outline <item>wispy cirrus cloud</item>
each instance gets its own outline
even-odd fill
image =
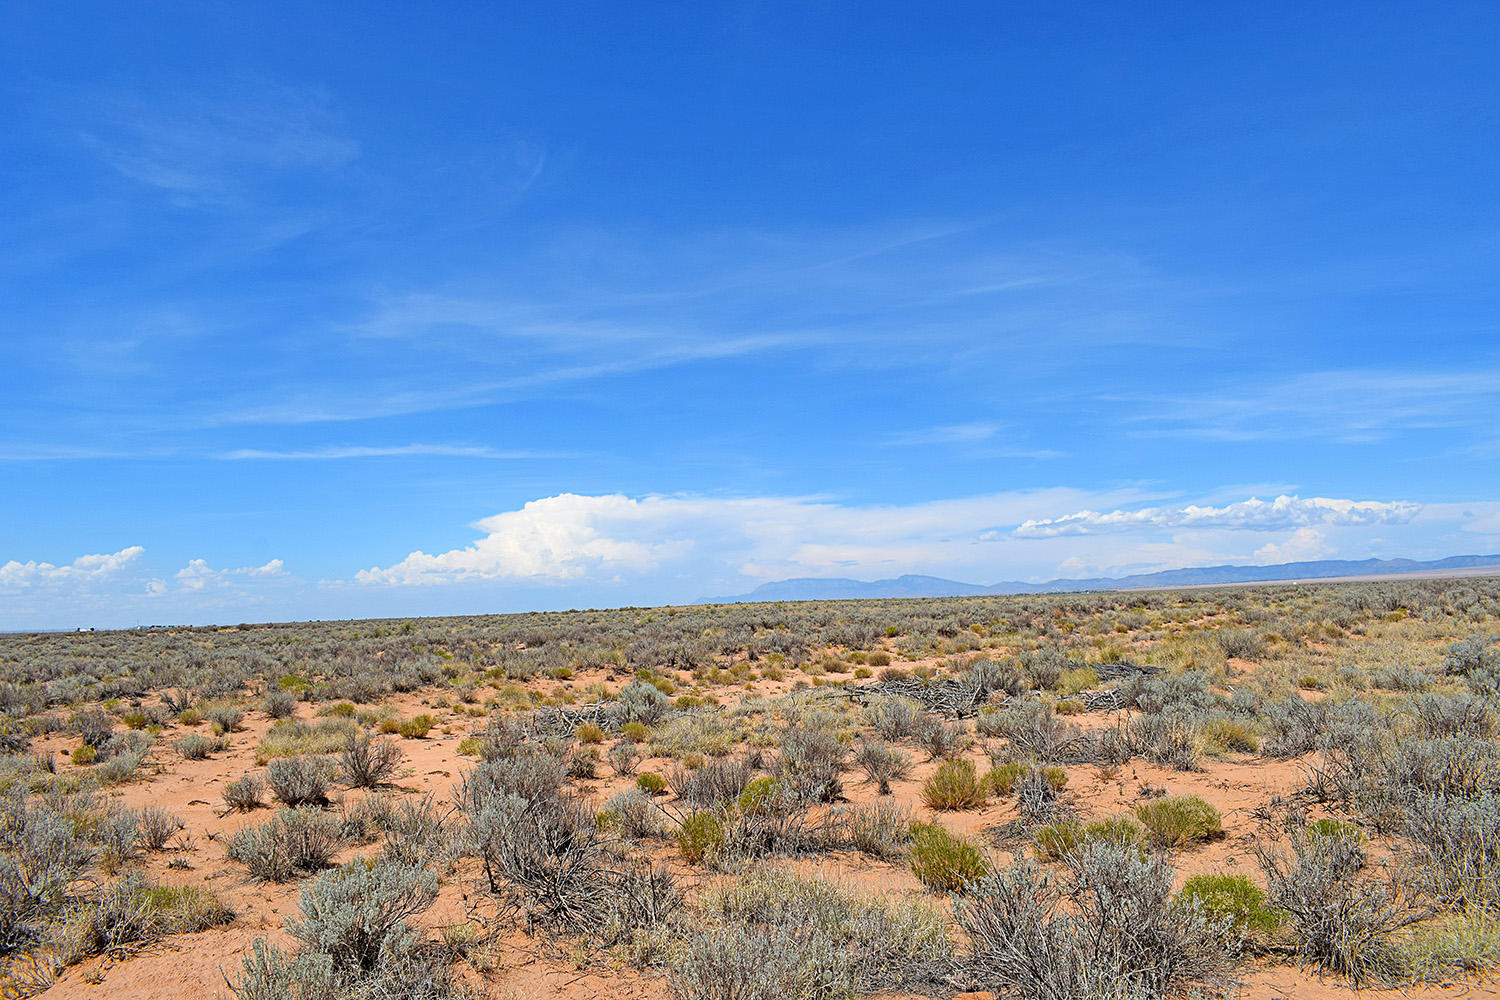
[[[1447,371],[1348,369],[1303,373],[1279,379],[1223,386],[1195,394],[1119,398],[1138,410],[1124,416],[1140,433],[1231,441],[1284,440],[1316,437],[1351,442],[1370,442],[1404,430],[1492,427],[1500,401],[1500,368],[1471,366]]]
[[[1053,459],[1064,455],[1055,449],[1031,448],[1009,442],[1005,438],[1006,425],[988,421],[976,421],[935,426],[894,433],[883,439],[882,444],[893,447],[942,447],[947,446],[964,448],[974,457],[1004,459]]]
[[[889,436],[884,443],[894,446],[913,446],[955,444],[971,444],[987,441],[995,437],[1001,426],[993,422],[978,421],[935,426],[897,433]]]
[[[1103,511],[1083,510],[1060,517],[1024,521],[1013,531],[1017,538],[1051,538],[1066,535],[1081,535],[1149,529],[1225,529],[1267,531],[1322,525],[1347,527],[1405,523],[1421,511],[1421,505],[1403,501],[1390,502],[1282,495],[1270,501],[1254,498],[1221,506],[1194,505]]]
[[[193,94],[153,100],[137,94],[123,94],[92,102],[81,133],[81,139],[122,176],[167,193],[182,204],[228,204],[261,173],[295,170],[329,170],[344,166],[359,155],[360,144],[348,134],[326,91],[261,83],[228,97]]]
[[[293,450],[239,449],[224,452],[217,456],[223,460],[240,461],[313,461],[370,458],[427,456],[503,460],[538,459],[564,457],[564,453],[502,450],[486,446],[414,443],[406,445],[376,446],[345,445]]]

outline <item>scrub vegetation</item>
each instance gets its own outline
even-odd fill
[[[91,995],[145,981],[187,995],[232,994],[246,1000],[632,995],[690,1000],[828,1000],[886,993],[944,998],[969,990],[1027,1000],[1293,995],[1319,981],[1415,995],[1496,969],[1500,943],[1500,580],[1476,579],[950,599],[753,604],[498,616],[0,636],[0,997]]]

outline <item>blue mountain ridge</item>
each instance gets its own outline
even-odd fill
[[[716,599],[708,603],[733,603],[775,601],[903,598],[992,595],[1160,587],[1170,587],[1409,574],[1437,571],[1500,567],[1500,555],[1462,555],[1427,561],[1407,559],[1325,560],[1262,565],[1226,565],[1186,568],[1111,578],[1055,579],[1039,583],[1004,581],[984,586],[931,576],[908,574],[890,579],[867,581],[844,578],[795,578],[765,583],[746,594]]]

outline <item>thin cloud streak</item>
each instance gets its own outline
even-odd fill
[[[508,451],[482,446],[428,444],[410,444],[398,446],[333,446],[302,450],[279,450],[239,449],[219,454],[216,458],[229,461],[310,461],[367,458],[427,456],[505,460],[546,459],[568,457],[570,452]]]
[[[1194,437],[1235,442],[1330,437],[1350,443],[1371,442],[1401,431],[1492,426],[1495,407],[1500,404],[1500,369],[1482,367],[1428,372],[1348,369],[1306,373],[1271,382],[1218,387],[1200,394],[1159,397],[1126,396],[1113,398],[1136,407],[1136,413],[1124,415],[1141,435]]]

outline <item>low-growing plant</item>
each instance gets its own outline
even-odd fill
[[[996,765],[985,775],[985,780],[991,792],[997,796],[1003,797],[1012,794],[1015,790],[1017,784],[1030,768],[1026,763],[1018,761],[1007,761]]]
[[[924,784],[922,792],[924,802],[931,808],[941,810],[962,810],[981,807],[987,799],[986,783],[979,778],[974,762],[965,759],[955,758],[944,761]]]
[[[226,806],[232,811],[248,811],[259,807],[265,787],[264,781],[260,777],[253,775],[247,775],[226,784],[223,795]]]
[[[622,836],[635,840],[658,837],[662,835],[664,814],[648,795],[637,789],[631,789],[613,794],[598,817],[608,827],[617,829]]]
[[[425,942],[407,925],[410,919],[430,906],[436,891],[435,878],[420,867],[385,861],[374,864],[357,862],[319,877],[301,896],[300,917],[287,920],[287,930],[300,945],[293,955],[258,938],[243,961],[241,978],[231,987],[241,1000],[392,998],[408,1000],[462,1000],[473,995],[454,978],[451,953],[445,948]]]
[[[276,758],[298,756],[308,754],[333,754],[339,752],[351,735],[358,735],[360,731],[356,723],[349,719],[334,717],[311,724],[295,719],[284,719],[276,722],[256,750],[256,764],[263,765]]]
[[[1137,804],[1135,808],[1136,816],[1147,830],[1152,844],[1164,848],[1180,848],[1215,839],[1224,835],[1222,816],[1216,808],[1197,796],[1169,796]]]
[[[627,776],[635,772],[640,760],[640,756],[636,743],[632,740],[627,738],[620,741],[610,749],[607,755],[612,770],[619,776]]]
[[[852,806],[844,818],[849,843],[862,853],[878,858],[888,860],[904,855],[912,841],[912,822],[910,809],[887,800],[881,800],[873,803]]]
[[[140,811],[138,819],[139,838],[142,845],[149,851],[160,851],[177,832],[185,828],[185,822],[178,816],[158,807],[148,806]]]
[[[928,888],[940,892],[960,892],[991,872],[991,866],[979,848],[971,842],[955,835],[939,824],[913,823],[911,829],[910,865],[914,875]]]
[[[227,852],[230,859],[246,866],[251,878],[262,881],[283,882],[296,876],[321,870],[329,865],[333,857],[344,845],[343,825],[338,817],[312,808],[302,807],[283,810],[274,818],[261,825],[242,828],[229,841]]]
[[[800,799],[807,802],[832,802],[842,794],[842,772],[849,750],[831,729],[815,725],[792,725],[783,732],[780,751],[773,769],[777,777]]]
[[[289,717],[294,713],[298,701],[294,691],[278,686],[266,691],[261,703],[262,711],[271,718],[277,720]]]
[[[701,863],[713,851],[724,843],[726,834],[723,817],[716,811],[701,811],[690,814],[683,821],[677,835],[677,847],[684,860],[693,864]]]
[[[929,760],[952,757],[969,743],[969,739],[965,731],[957,725],[945,722],[936,716],[929,713],[920,713],[917,718],[912,737],[926,750]]]
[[[195,733],[179,738],[175,744],[178,753],[186,760],[200,760],[207,759],[213,752],[220,752],[227,748],[227,740],[222,737],[210,737]]]
[[[1202,727],[1202,734],[1205,745],[1209,751],[1218,753],[1231,752],[1254,753],[1260,749],[1260,739],[1251,724],[1242,719],[1227,717],[1219,717],[1208,720]]]
[[[754,770],[746,761],[729,758],[708,760],[701,767],[689,768],[679,764],[673,767],[667,780],[679,800],[694,808],[711,808],[737,799],[754,778]]]
[[[594,779],[596,775],[596,768],[601,759],[601,754],[596,746],[588,745],[580,745],[569,755],[567,767],[569,777],[576,780],[588,781]]]
[[[210,892],[198,887],[155,886],[139,873],[132,873],[109,885],[70,919],[63,933],[60,960],[70,965],[86,957],[154,941],[170,935],[205,930],[231,921],[235,914]]]
[[[436,719],[429,714],[423,713],[399,723],[396,730],[402,737],[412,739],[425,739],[430,731],[436,724]]]
[[[1088,842],[1098,842],[1121,847],[1141,849],[1147,845],[1148,833],[1145,827],[1135,818],[1129,814],[1096,820],[1086,823],[1083,828],[1083,841]]]
[[[404,755],[399,745],[389,738],[372,739],[362,735],[350,735],[338,755],[338,767],[343,779],[350,787],[363,788],[374,788],[389,784],[401,765]],[[272,771],[285,761],[273,762]]]
[[[911,761],[908,755],[887,743],[864,741],[854,753],[854,764],[864,771],[868,780],[876,784],[880,795],[889,795],[892,781],[904,779],[911,771]]]
[[[1353,985],[1399,981],[1406,972],[1404,957],[1395,940],[1396,933],[1430,916],[1432,909],[1422,902],[1412,872],[1385,864],[1372,871],[1365,863],[1362,851],[1348,838],[1303,835],[1293,835],[1290,855],[1258,844],[1254,851],[1267,880],[1267,901],[1273,908],[1285,912],[1300,956],[1323,970],[1347,976]]]
[[[1245,937],[1264,938],[1279,929],[1286,920],[1286,914],[1266,906],[1266,892],[1242,874],[1201,873],[1190,877],[1185,881],[1177,897],[1180,903],[1199,907],[1207,913],[1226,922],[1233,931]]]
[[[244,716],[244,710],[234,706],[215,706],[204,710],[204,715],[218,733],[223,734],[232,733],[239,728]]]
[[[870,726],[883,741],[894,742],[907,738],[914,733],[920,707],[917,702],[905,697],[878,697],[871,699],[865,710],[865,717]]]
[[[1046,860],[1053,861],[1062,859],[1076,851],[1085,839],[1084,829],[1081,823],[1072,819],[1062,819],[1041,826],[1033,833],[1033,840],[1038,856]]]
[[[267,770],[266,781],[271,792],[277,800],[288,806],[319,804],[327,801],[332,781],[334,768],[329,758],[318,756],[299,756],[274,759]]]
[[[339,973],[368,973],[394,948],[409,947],[407,920],[430,907],[437,894],[437,880],[434,874],[418,866],[358,861],[318,875],[300,897],[300,918],[287,920],[286,930],[293,937],[330,960]]]
[[[1175,905],[1172,895],[1172,871],[1161,859],[1127,848],[1094,842],[1071,854],[1063,875],[1046,871],[1025,859],[971,886],[968,896],[955,904],[955,913],[972,945],[964,969],[974,986],[1010,996],[1029,998],[1152,998],[1156,999],[1225,994],[1234,982],[1230,951],[1220,923],[1197,908]]]
[[[769,869],[753,872],[732,884],[707,893],[704,901],[705,925],[691,933],[669,976],[672,993],[683,1000],[814,1000],[818,998],[851,997],[888,990],[927,992],[938,985],[952,961],[952,946],[939,910],[923,900],[896,900],[856,893],[828,882]]]

